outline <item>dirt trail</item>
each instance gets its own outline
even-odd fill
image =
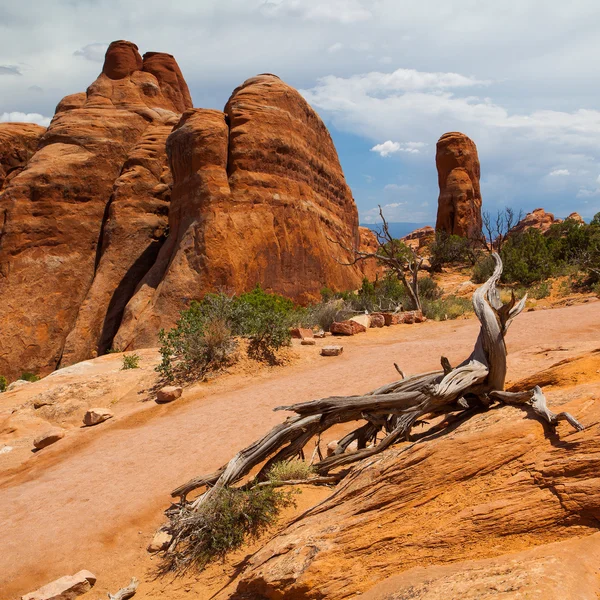
[[[271,409],[279,404],[314,399],[322,396],[365,392],[398,377],[391,364],[396,361],[407,374],[438,368],[440,354],[448,357],[453,365],[464,359],[471,350],[478,330],[476,319],[371,330],[367,335],[342,340],[345,350],[341,358],[317,358],[318,348],[302,346],[302,351],[314,353],[315,357],[274,371],[256,380],[249,376],[241,385],[238,378],[218,385],[214,394],[201,385],[182,402],[136,413],[103,425],[102,430],[90,430],[49,448],[31,458],[17,475],[0,476],[0,598],[15,598],[55,578],[85,568],[98,575],[95,597],[126,584],[132,574],[143,578],[150,561],[144,550],[155,527],[163,520],[162,511],[168,506],[170,490],[193,476],[212,471],[283,418],[285,413],[273,413]],[[572,307],[524,313],[513,326],[508,337],[510,380],[515,380],[583,350],[600,347],[600,301]]]

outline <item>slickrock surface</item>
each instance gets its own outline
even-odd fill
[[[437,143],[436,160],[440,193],[438,200],[438,209],[436,225],[436,230],[465,237],[479,237],[482,225],[481,209],[482,201],[480,189],[480,166],[477,150],[474,142],[464,134],[457,132],[443,134]]]
[[[174,182],[169,219],[169,238],[127,308],[114,345],[123,350],[155,343],[158,328],[171,326],[190,301],[216,289],[238,292],[246,291],[260,282],[263,287],[302,302],[317,298],[324,284],[336,289],[351,289],[359,286],[363,273],[360,268],[340,265],[336,260],[349,261],[350,255],[328,239],[336,240],[351,248],[359,246],[358,214],[350,190],[345,181],[334,145],[324,124],[298,92],[273,75],[261,75],[248,80],[234,91],[223,112],[196,108],[186,112],[166,143]]]
[[[102,72],[86,93],[69,96],[60,103],[50,126],[41,138],[38,150],[20,173],[5,184],[0,199],[0,295],[0,320],[3,324],[3,334],[0,338],[0,372],[10,379],[21,369],[44,374],[63,364],[90,357],[103,334],[103,310],[118,314],[124,304],[123,298],[150,266],[166,222],[165,192],[156,189],[166,168],[164,152],[157,147],[176,121],[183,104],[189,101],[189,93],[174,60],[167,55],[151,56],[148,72],[134,44],[120,41],[110,44]],[[115,272],[109,267],[97,269],[106,249],[112,250],[105,262],[119,265]],[[116,244],[115,228],[127,229],[127,243]],[[98,271],[99,279],[80,315],[79,310]],[[77,322],[76,330],[61,364],[66,337]],[[114,206],[110,203],[116,181]],[[107,329],[114,328],[109,314]],[[173,75],[180,86],[174,88]]]
[[[30,123],[0,123],[0,190],[14,177],[26,167],[29,161],[37,149],[40,140],[46,128]]]
[[[522,382],[513,389],[526,389],[536,384],[545,385],[551,399],[553,389],[579,387],[573,392],[562,392],[560,405],[590,426],[582,432],[575,432],[566,424],[561,424],[555,433],[534,419],[528,419],[522,410],[505,406],[477,416],[443,436],[434,436],[425,443],[407,443],[366,461],[337,487],[331,497],[304,515],[252,556],[245,573],[238,579],[234,598],[280,598],[284,589],[287,598],[349,598],[372,587],[377,581],[416,567],[489,558],[571,538],[595,534],[600,516],[600,446],[596,424],[600,416],[597,394],[600,389],[600,350],[565,361]],[[489,562],[489,569],[515,569],[516,586],[525,568],[511,558]],[[432,576],[439,594],[424,597],[447,597],[441,591],[449,589],[439,568]],[[427,590],[428,573],[421,568],[418,590]],[[456,586],[460,579],[456,569],[448,569]],[[395,588],[406,591],[409,586],[399,583]],[[388,598],[411,598],[402,594]],[[529,575],[529,585],[532,589],[534,578]],[[578,598],[573,589],[569,598]]]

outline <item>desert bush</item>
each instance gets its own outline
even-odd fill
[[[526,290],[531,297],[537,300],[543,299],[549,296],[551,292],[551,286],[549,282],[542,282],[529,290]],[[523,294],[518,294],[517,293],[518,297],[522,297]]]
[[[539,230],[532,228],[522,233],[510,236],[502,248],[501,252],[504,268],[501,280],[507,283],[518,282],[525,285],[529,285],[546,279],[553,274],[552,256],[548,248],[547,241]]]
[[[430,277],[423,277],[419,279],[419,291],[420,295],[423,300],[435,300],[439,299],[442,295],[442,290],[436,282]]]
[[[312,305],[307,308],[306,312],[301,324],[309,328],[316,326],[328,332],[333,322],[343,321],[351,317],[355,312],[347,302],[340,298],[338,299],[333,298],[327,301]]]
[[[176,326],[168,332],[161,330],[159,334],[161,361],[156,370],[169,380],[204,378],[209,372],[218,370],[234,362],[237,345],[232,333],[228,314],[231,310],[231,301],[226,295],[209,295],[201,302],[193,302],[188,310],[182,312]]]
[[[232,328],[235,334],[248,338],[248,355],[253,358],[271,363],[277,363],[275,352],[284,346],[291,344],[290,328],[298,318],[296,307],[292,301],[279,295],[265,292],[258,284],[253,291],[241,295],[233,300],[231,319],[233,326]]]
[[[123,357],[123,361],[122,370],[126,370],[139,368],[139,364],[141,357],[135,353],[130,355],[124,354]]]
[[[6,391],[7,385],[8,387],[8,382],[5,376],[0,376],[0,393]]]
[[[430,246],[431,254],[430,262],[432,270],[437,272],[441,271],[442,267],[449,264],[462,264],[467,262],[472,265],[475,263],[476,257],[473,247],[473,243],[468,239],[457,235],[452,235],[442,231],[436,231],[436,237],[434,243]]]
[[[23,372],[19,378],[21,380],[27,381],[30,382],[35,382],[40,380],[39,376],[33,373],[29,372]]]
[[[303,480],[307,480],[315,474],[315,470],[310,464],[303,460],[295,459],[287,461],[283,461],[275,463],[268,472],[268,479],[274,483],[288,481]]]
[[[490,255],[486,255],[479,258],[479,259],[475,264],[472,271],[471,280],[475,283],[484,283],[492,274],[494,270],[495,264],[493,259]]]
[[[224,558],[228,553],[241,547],[248,538],[255,539],[277,522],[281,509],[295,504],[293,491],[281,491],[271,485],[249,489],[231,488],[223,488],[210,500],[202,505],[198,511],[184,509],[179,518],[173,521],[176,537],[175,546],[165,558],[162,567],[163,571],[183,570],[192,566],[202,571],[211,561]]]
[[[471,300],[451,295],[444,298],[440,298],[435,300],[423,300],[423,314],[429,319],[438,321],[451,320],[455,319],[473,311]]]

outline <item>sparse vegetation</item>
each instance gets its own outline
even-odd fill
[[[174,546],[164,560],[162,567],[163,572],[183,570],[192,567],[201,570],[214,560],[224,559],[228,553],[239,548],[249,539],[255,539],[277,522],[280,512],[284,508],[295,505],[294,490],[283,491],[270,485],[248,488],[222,488],[197,511],[185,507],[171,522],[177,530]]]
[[[298,459],[293,459],[286,461],[282,461],[275,463],[268,473],[269,480],[274,483],[290,481],[306,480],[315,475],[315,470],[308,462]]]
[[[431,257],[430,259],[432,272],[440,272],[443,266],[450,265],[464,264],[467,263],[473,265],[477,258],[473,242],[466,238],[441,231],[437,231],[435,240],[431,247]]]
[[[123,361],[122,370],[126,370],[139,368],[139,365],[141,358],[140,356],[134,353],[129,355],[125,354],[123,356]]]
[[[19,378],[21,380],[27,381],[30,382],[36,382],[40,380],[39,376],[33,373],[29,372],[23,372]]]
[[[471,300],[451,295],[446,297],[433,300],[424,300],[423,307],[423,312],[427,318],[438,321],[451,320],[455,319],[468,313],[472,313],[473,309]]]
[[[3,392],[5,392],[7,387],[8,387],[8,382],[5,376],[0,376],[0,393]]]

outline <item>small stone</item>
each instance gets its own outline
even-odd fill
[[[173,386],[166,386],[158,391],[156,401],[159,403],[168,403],[173,401],[181,397],[183,391],[183,387]]]
[[[383,315],[384,314],[376,313],[371,315],[370,326],[372,328],[380,328],[385,326],[385,319]]]
[[[332,456],[337,448],[339,444],[339,440],[333,440],[327,444],[327,456]],[[346,449],[346,450],[351,451],[356,451],[358,448],[358,444],[357,440],[352,441]]]
[[[109,419],[114,417],[114,413],[110,410],[106,408],[90,408],[86,413],[83,420],[85,426],[93,426],[101,423]]]
[[[370,315],[366,314],[361,314],[363,315],[359,315],[352,317],[351,317],[350,321],[352,321],[361,325],[366,329],[370,327],[371,317]]]
[[[314,337],[317,338],[323,338],[327,335],[326,334],[322,329],[314,333]]]
[[[341,346],[335,345],[331,345],[329,346],[324,346],[321,350],[321,355],[324,356],[336,356],[340,355],[343,351],[343,347]]]
[[[48,430],[39,436],[35,438],[33,444],[35,448],[40,449],[44,448],[56,442],[61,439],[65,436],[65,431],[60,428],[53,428]]]
[[[312,329],[302,328],[295,328],[290,331],[292,338],[301,339],[312,339],[314,336]]]
[[[301,341],[301,345],[316,345],[316,341],[313,339],[304,339]]]
[[[157,531],[147,549],[148,552],[153,553],[158,552],[167,548],[170,543],[172,539],[172,535],[166,531],[162,530]]]
[[[96,581],[96,576],[87,570],[83,570],[73,575],[69,576],[65,576],[50,583],[29,594],[23,595],[21,600],[72,600],[78,596],[88,592],[94,585]]]

